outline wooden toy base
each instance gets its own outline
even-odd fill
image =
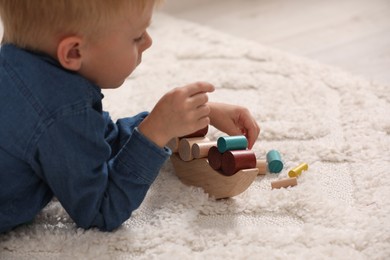
[[[249,187],[255,179],[259,171],[257,168],[241,170],[231,176],[226,176],[211,168],[206,158],[197,159],[186,162],[180,159],[180,157],[176,154],[171,155],[171,161],[175,170],[175,173],[184,184],[203,188],[205,192],[217,199],[232,197],[241,193]]]

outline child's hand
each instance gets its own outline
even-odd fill
[[[151,112],[143,121],[139,126],[139,131],[156,144],[161,147],[165,146],[173,137],[183,136],[194,132],[207,126],[210,122],[209,114],[210,110],[207,93],[214,91],[214,86],[208,83],[202,82],[197,82],[180,88],[176,88],[164,95],[158,102]]]
[[[252,148],[260,132],[260,128],[255,120],[247,109],[243,107],[232,105],[225,104],[221,103],[211,103],[210,101],[209,105],[211,109],[210,116],[211,125],[224,132],[230,135],[243,135],[247,136],[249,149]]]

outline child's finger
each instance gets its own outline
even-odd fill
[[[248,140],[249,148],[250,149],[252,148],[257,139],[260,132],[260,129],[256,122],[252,121],[250,121],[247,126],[245,126],[246,131]]]
[[[190,96],[190,97],[200,93],[212,92],[216,89],[215,88],[212,84],[205,82],[196,82],[198,83],[191,84],[187,86],[188,96]]]
[[[202,105],[198,107],[197,107],[196,111],[197,115],[198,118],[207,117],[209,116],[210,112],[210,107],[207,105]]]
[[[196,108],[200,106],[205,105],[208,101],[208,95],[205,93],[199,93],[195,95],[194,95],[188,99],[191,104],[191,106]]]

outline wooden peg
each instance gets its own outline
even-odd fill
[[[296,186],[297,184],[297,178],[295,177],[291,178],[287,178],[271,182],[271,185],[272,189],[286,188],[290,186]]]
[[[212,169],[217,170],[219,170],[221,167],[222,157],[222,153],[220,153],[217,146],[214,146],[210,148],[208,154],[208,162]]]
[[[272,173],[279,173],[282,171],[283,167],[283,161],[282,161],[280,153],[276,150],[272,150],[268,152],[266,156],[269,170]]]
[[[209,149],[212,147],[217,145],[217,142],[215,141],[211,141],[207,142],[198,142],[193,144],[192,151],[193,158],[197,159],[202,158],[204,158],[208,156]]]
[[[302,171],[307,171],[308,169],[308,164],[306,163],[301,163],[301,164],[289,171],[288,175],[290,176],[288,177],[299,177],[301,175]]]
[[[173,138],[168,142],[166,146],[172,150],[172,153],[176,153],[178,152],[179,144],[180,139],[178,137],[174,137],[176,138]]]
[[[237,136],[227,136],[219,137],[217,141],[217,145],[220,152],[223,153],[230,150],[244,150],[248,147],[248,143],[247,138],[243,135],[239,135]]]
[[[184,138],[180,139],[179,143],[179,147],[178,150],[180,158],[184,161],[189,161],[193,159],[192,150],[193,143],[194,144],[198,142],[205,142],[210,141],[208,138],[204,137],[195,137],[193,138]]]
[[[245,169],[256,168],[256,157],[254,152],[250,150],[234,150],[230,151],[227,151],[223,153],[221,167],[223,174],[228,175],[228,176],[233,175],[240,170]]]
[[[256,165],[256,167],[259,171],[258,175],[265,175],[267,172],[268,166],[266,161],[264,160],[257,160]]]
[[[172,153],[178,153],[179,151],[179,143],[180,139],[185,138],[203,137],[207,134],[209,126],[206,126],[206,127],[188,135],[180,137],[175,137],[170,140],[167,144],[166,146],[172,150]]]

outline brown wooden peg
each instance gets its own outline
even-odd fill
[[[230,150],[232,151],[227,151],[223,153],[221,167],[223,174],[230,176],[243,169],[247,169],[256,168],[256,156],[254,152],[250,150]]]
[[[217,170],[221,169],[222,155],[219,151],[217,146],[213,146],[209,149],[208,156],[208,162],[212,169]]]

